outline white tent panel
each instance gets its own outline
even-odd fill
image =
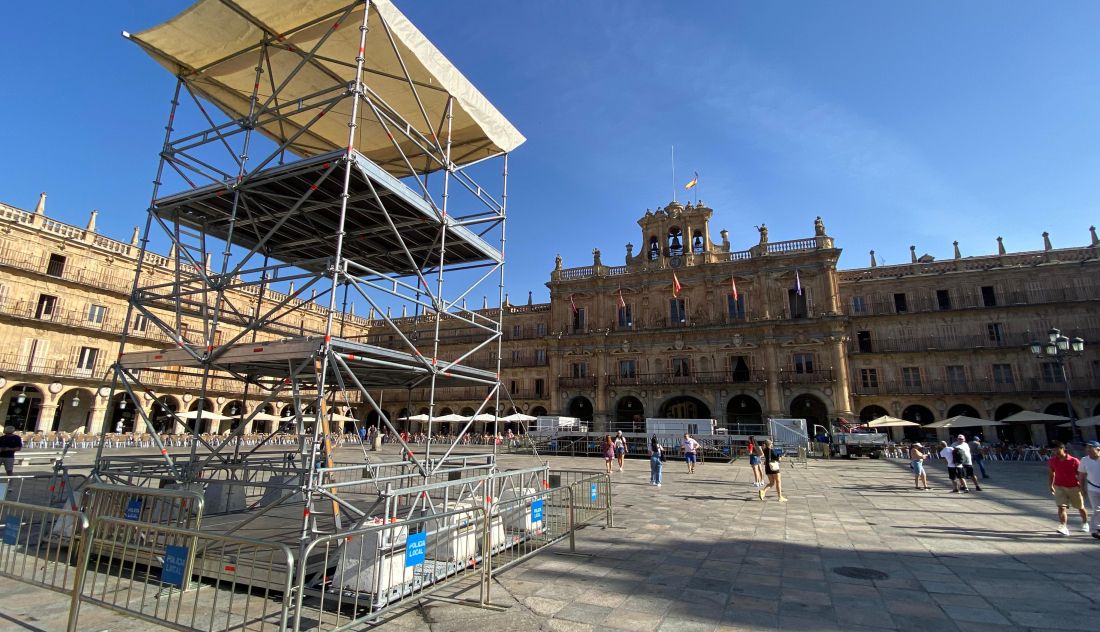
[[[130,36],[159,63],[186,80],[189,85],[234,119],[248,116],[258,62],[264,67],[258,93],[261,104],[285,81],[277,102],[283,106],[305,107],[335,95],[355,77],[353,62],[358,52],[363,3],[344,0],[234,0],[200,0],[168,22]],[[366,85],[380,109],[390,109],[430,140],[437,136],[445,143],[447,103],[453,97],[452,160],[460,165],[513,150],[526,139],[499,112],[389,0],[372,0],[364,56]],[[307,110],[281,121],[261,125],[261,132],[277,142],[284,142],[308,126],[309,130],[291,143],[288,149],[303,157],[347,147],[352,101],[344,100],[325,116],[317,120],[320,109]],[[403,143],[400,152],[370,107],[360,106],[354,148],[395,175],[402,176],[410,173],[401,153],[413,158],[424,153],[410,142]],[[416,171],[430,171],[439,168],[422,159],[412,161]],[[314,60],[303,65],[302,58],[324,39]],[[262,62],[260,43],[266,36],[277,38],[266,49]],[[414,92],[405,76],[406,71],[417,88]]]

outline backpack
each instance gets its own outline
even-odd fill
[[[964,451],[960,446],[954,446],[952,453],[954,464],[956,466],[962,466],[965,460]]]

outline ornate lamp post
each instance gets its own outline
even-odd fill
[[[1058,366],[1065,389],[1064,395],[1068,413],[1071,421],[1073,440],[1074,444],[1083,445],[1083,441],[1072,404],[1071,392],[1065,366],[1066,360],[1070,357],[1080,356],[1084,352],[1085,341],[1079,337],[1071,339],[1062,335],[1059,329],[1053,327],[1048,333],[1048,342],[1044,344],[1038,341],[1033,341],[1030,345],[1030,350],[1035,357],[1042,360],[1055,362]]]

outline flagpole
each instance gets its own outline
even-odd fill
[[[675,156],[674,145],[671,145],[672,179],[673,202],[677,202],[677,183],[675,173]]]

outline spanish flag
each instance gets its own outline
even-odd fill
[[[698,175],[696,171],[693,178],[685,186],[685,190],[690,190],[698,184]]]
[[[672,286],[674,298],[678,297],[682,290],[682,286],[674,271],[673,278],[673,284]]]

